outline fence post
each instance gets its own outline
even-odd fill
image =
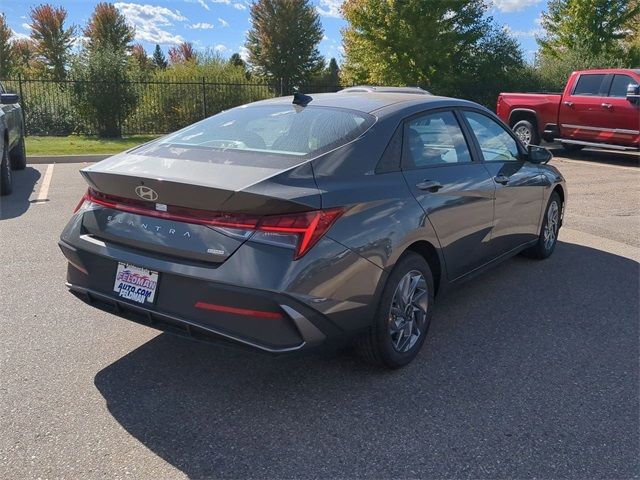
[[[202,108],[203,118],[207,118],[207,107],[206,88],[205,77],[202,77]]]
[[[19,94],[22,107],[23,119],[23,134],[26,136],[27,117],[26,112],[26,103],[23,95],[22,80],[22,73],[18,73]]]

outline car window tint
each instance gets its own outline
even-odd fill
[[[573,95],[592,96],[596,96],[600,95],[600,88],[605,77],[605,74],[582,74],[579,78],[573,91]]]
[[[626,98],[627,94],[627,90],[628,86],[632,84],[637,84],[632,77],[626,75],[616,74],[611,85],[609,93],[609,97],[619,97]]]
[[[405,135],[405,168],[422,168],[433,165],[441,165],[470,162],[472,161],[467,144],[457,120],[452,112],[440,112],[421,116],[406,123],[404,131]]]
[[[485,161],[489,162],[520,161],[519,151],[516,140],[498,123],[492,119],[482,114],[468,111],[463,113],[468,122],[480,146]]]

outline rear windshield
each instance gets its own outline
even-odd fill
[[[161,139],[160,143],[179,146],[230,151],[255,152],[299,157],[317,155],[347,143],[364,133],[374,122],[374,117],[365,113],[344,109],[312,106],[302,107],[291,105],[242,106],[222,112]]]

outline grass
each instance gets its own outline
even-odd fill
[[[121,152],[158,137],[154,135],[137,135],[125,137],[118,139],[102,139],[94,137],[75,135],[65,137],[56,137],[30,136],[26,137],[26,151],[29,156],[58,155],[106,154],[113,154]]]

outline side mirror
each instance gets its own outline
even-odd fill
[[[640,85],[636,84],[629,84],[627,88],[627,94],[626,99],[631,103],[637,104],[635,103],[640,103]]]
[[[528,161],[535,164],[545,164],[549,162],[553,157],[551,152],[545,148],[539,146],[533,145],[528,145]]]
[[[20,99],[19,95],[11,93],[2,93],[4,94],[0,94],[0,104],[6,105],[7,104],[14,104],[19,103]]]

